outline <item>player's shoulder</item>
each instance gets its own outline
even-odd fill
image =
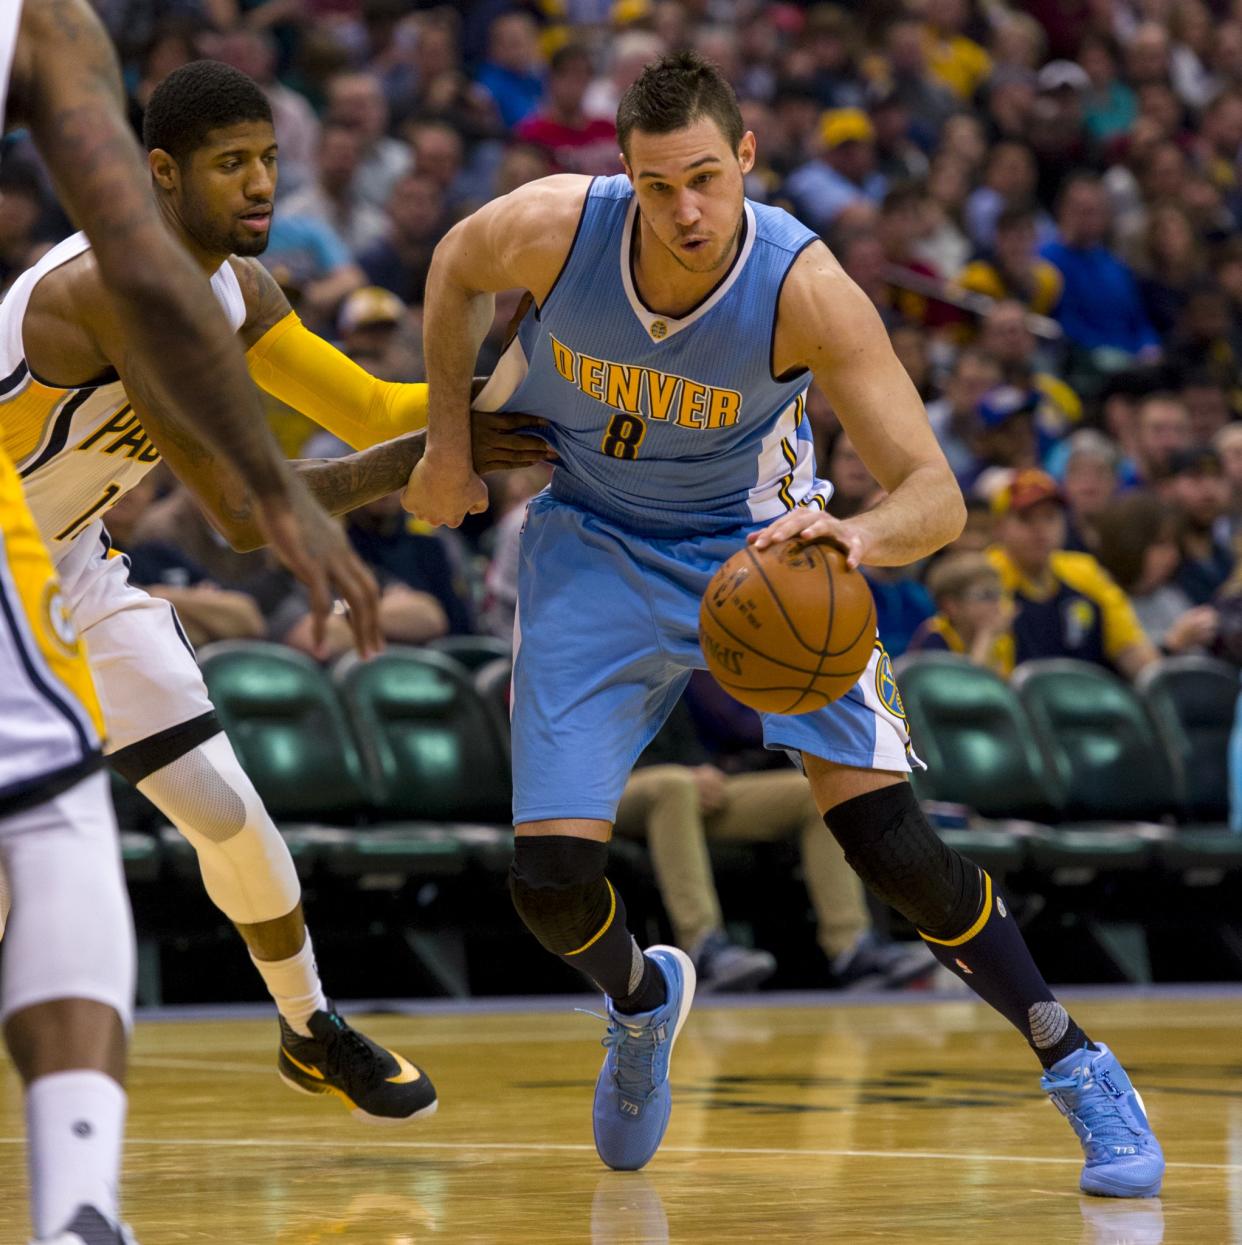
[[[526,183],[488,205],[509,224],[517,220],[534,228],[554,229],[559,225],[577,223],[589,194],[597,181],[611,181],[615,179],[598,179],[576,174],[556,174]]]
[[[106,286],[93,249],[83,234],[75,234],[54,246],[29,270],[32,280],[28,305],[37,304],[43,311],[52,311],[67,319],[82,319],[96,308],[107,304]]]

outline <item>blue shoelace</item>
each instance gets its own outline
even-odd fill
[[[615,1022],[610,1024],[601,1044],[615,1054],[615,1081],[619,1092],[625,1097],[645,1102],[656,1089],[655,1064],[660,1045],[652,1028],[648,1027],[635,1033]]]
[[[1054,1092],[1078,1091],[1078,1103],[1073,1109],[1072,1119],[1082,1127],[1093,1142],[1107,1146],[1133,1144],[1141,1134],[1131,1123],[1117,1100],[1103,1087],[1096,1084],[1093,1073],[1089,1082],[1075,1077],[1059,1079],[1049,1088]]]

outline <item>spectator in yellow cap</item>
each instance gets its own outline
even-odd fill
[[[1063,495],[1053,478],[1039,469],[1020,470],[993,496],[997,542],[987,553],[1015,607],[1012,626],[1015,662],[1048,657],[1070,657],[1099,664],[1131,679],[1159,656],[1156,649],[1146,635],[1127,596],[1092,555],[1065,550],[1067,527]]]
[[[824,235],[844,209],[860,202],[878,203],[887,191],[886,179],[876,170],[875,130],[867,114],[857,107],[827,110],[821,117],[818,155],[794,171],[787,180],[786,189],[801,220]]]

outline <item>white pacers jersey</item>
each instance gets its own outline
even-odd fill
[[[25,313],[35,287],[50,272],[89,250],[90,243],[81,232],[55,246],[35,265],[20,275],[0,304],[0,432],[3,448],[17,467],[31,511],[55,562],[59,563],[73,542],[158,463],[160,456],[143,429],[114,370],[94,383],[74,388],[57,387],[33,376],[25,359],[23,329]],[[212,288],[236,333],[246,321],[246,310],[240,284],[227,260],[210,279]]]

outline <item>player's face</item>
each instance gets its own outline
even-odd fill
[[[743,179],[754,165],[755,137],[748,130],[734,152],[715,120],[703,116],[685,128],[666,134],[652,134],[636,130],[630,134],[628,158],[622,157],[636,191],[647,237],[652,237],[684,270],[701,274],[713,272],[729,264],[740,228],[744,196]]]
[[[207,142],[192,154],[181,170],[179,213],[184,224],[200,247],[219,254],[259,255],[267,248],[277,179],[277,145],[271,123],[254,121],[211,131]]]

